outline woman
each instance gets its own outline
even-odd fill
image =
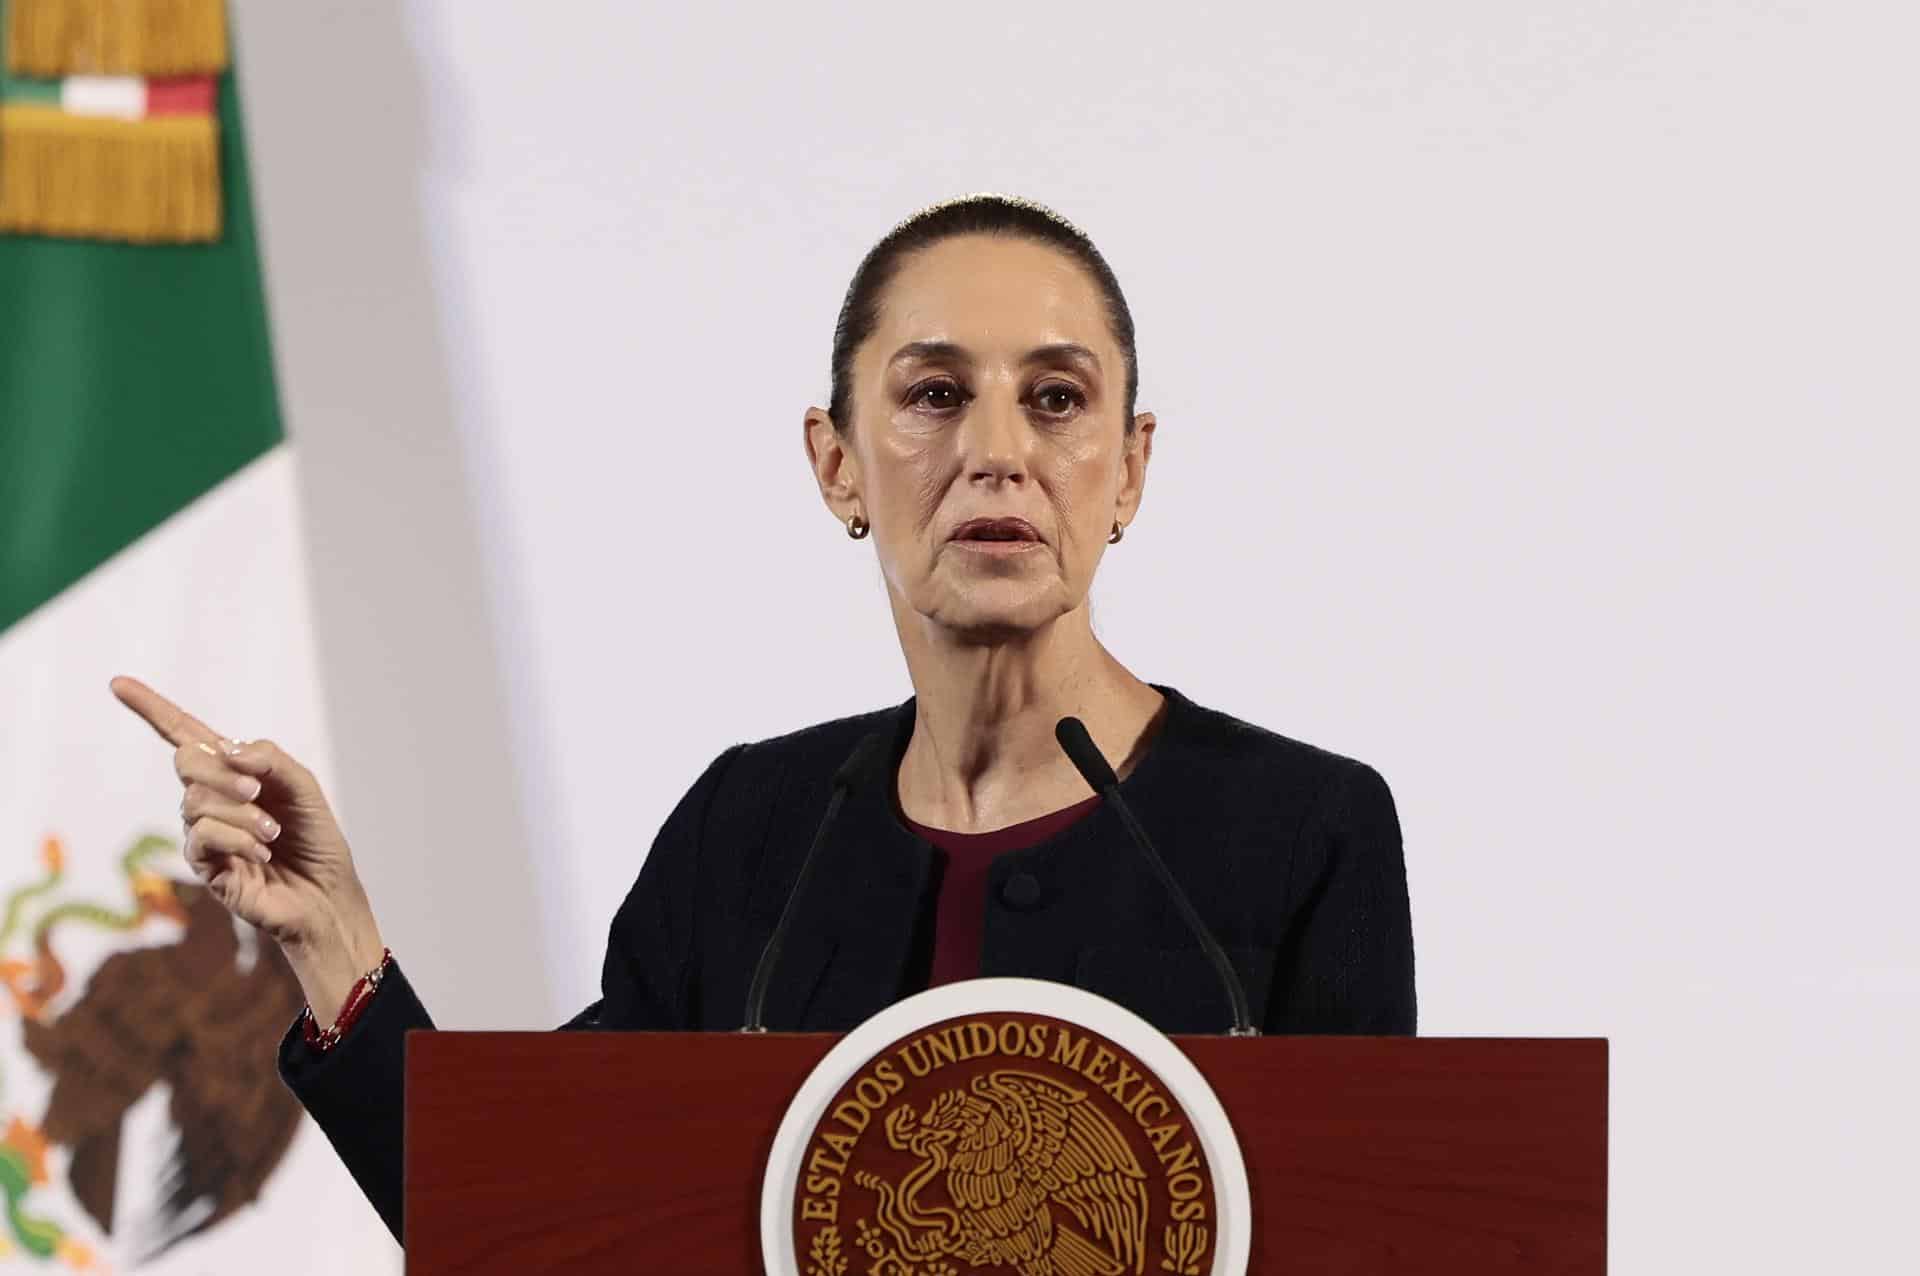
[[[668,815],[612,924],[599,997],[564,1028],[738,1029],[755,964],[791,892],[838,771],[862,741],[876,734],[826,841],[768,989],[767,1022],[774,1029],[843,1030],[923,987],[978,975],[1025,975],[1077,984],[1129,1006],[1167,1032],[1222,1031],[1228,998],[1164,889],[1056,742],[1055,722],[1077,715],[1120,776],[1124,796],[1235,965],[1264,1032],[1414,1033],[1416,1013],[1411,925],[1400,833],[1390,790],[1375,769],[1196,704],[1173,687],[1137,678],[1091,633],[1087,594],[1107,544],[1117,544],[1141,503],[1156,420],[1137,412],[1133,323],[1115,278],[1088,238],[1060,217],[1026,200],[979,195],[932,206],[894,228],[859,265],[835,329],[830,407],[804,414],[805,450],[823,499],[854,539],[872,537],[915,695],[900,705],[725,749]],[[310,1001],[279,1045],[282,1074],[399,1236],[403,1033],[433,1025],[384,942],[343,836],[313,775],[269,741],[233,744],[133,679],[115,679],[114,692],[176,746],[188,862],[228,908],[279,942]]]

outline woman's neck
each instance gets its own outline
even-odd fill
[[[1061,716],[1078,716],[1123,780],[1144,753],[1163,716],[1165,696],[1127,670],[1086,630],[1081,643],[1064,634],[1042,635],[1017,643],[910,652],[909,665],[915,692],[915,723],[895,780],[901,809],[908,817],[929,826],[965,832],[985,832],[1029,820],[1084,800],[1091,791],[1060,747],[1053,731]]]

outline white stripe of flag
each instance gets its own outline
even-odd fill
[[[147,111],[147,89],[145,78],[131,77],[78,75],[64,78],[61,83],[61,104],[64,111],[75,114],[112,117],[133,120],[143,119]]]

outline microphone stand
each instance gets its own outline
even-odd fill
[[[1112,804],[1139,850],[1179,910],[1187,926],[1194,933],[1227,992],[1234,1022],[1228,1036],[1249,1037],[1261,1035],[1252,1023],[1244,987],[1224,951],[1165,864],[1121,794],[1117,776],[1077,716],[1061,717],[1055,727],[1057,740],[1091,788]]]

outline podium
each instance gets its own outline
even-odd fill
[[[790,1099],[839,1038],[833,1034],[438,1032],[408,1034],[404,1226],[409,1276],[485,1276],[651,1272],[750,1276],[761,1271],[759,1195],[770,1148]],[[1598,1276],[1605,1271],[1608,1045],[1605,1038],[1552,1039],[1330,1036],[1171,1038],[1202,1073],[1232,1121],[1250,1181],[1254,1222],[1250,1273],[1559,1273]]]

